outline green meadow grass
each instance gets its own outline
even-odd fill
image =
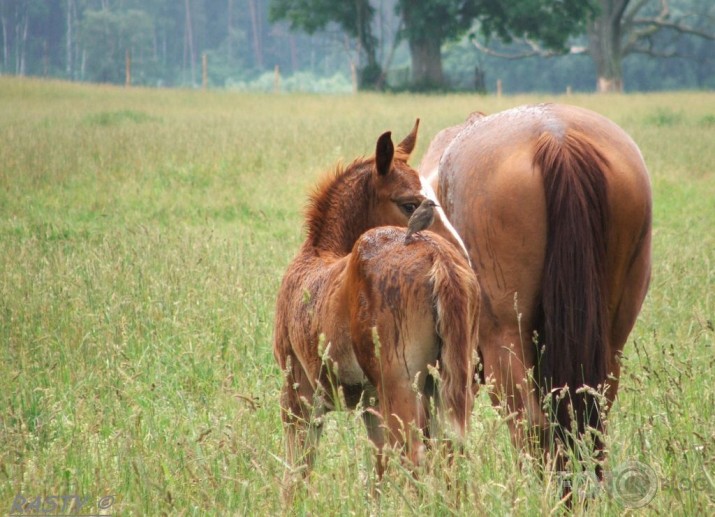
[[[0,78],[0,515],[9,514],[18,494],[27,499],[77,494],[87,496],[94,512],[101,497],[114,496],[107,511],[116,515],[451,515],[531,515],[563,512],[557,488],[541,475],[531,459],[512,448],[504,419],[481,395],[476,405],[465,456],[448,466],[435,455],[416,479],[395,462],[375,498],[371,449],[358,416],[348,413],[329,415],[312,481],[288,507],[280,501],[284,454],[278,395],[281,377],[271,351],[275,296],[283,272],[303,238],[301,211],[313,183],[336,163],[372,153],[378,135],[390,128],[396,140],[407,134],[417,116],[422,120],[415,165],[435,132],[464,119],[473,110],[493,112],[523,103],[557,100],[591,108],[617,121],[639,143],[651,173],[654,191],[653,280],[643,311],[626,347],[621,391],[609,418],[609,466],[614,472],[631,460],[647,464],[658,478],[658,492],[643,512],[670,515],[714,515],[715,504],[715,93],[548,97],[423,96],[362,94],[357,96],[273,95],[131,89]],[[632,512],[618,496],[602,490],[573,509],[585,515],[616,515]]]

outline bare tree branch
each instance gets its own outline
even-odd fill
[[[477,49],[485,54],[495,57],[512,60],[521,59],[531,57],[540,56],[539,52],[532,50],[520,53],[506,53],[500,52],[490,48],[483,45],[478,41],[476,37],[471,37],[470,40],[471,42]]]
[[[623,42],[621,51],[624,56],[635,51],[641,40],[648,39],[657,32],[658,32],[659,28],[653,24],[649,24],[639,30],[632,27],[627,32],[627,39]]]
[[[612,8],[612,16],[613,20],[617,20],[622,19],[630,1],[631,0],[614,0]]]
[[[636,48],[631,49],[631,53],[641,54],[659,58],[666,58],[683,57],[687,57],[673,51],[669,52],[660,52],[652,48]]]
[[[642,53],[658,57],[675,57],[674,53],[655,50],[651,36],[663,29],[671,29],[683,34],[688,34],[715,41],[715,33],[698,29],[682,21],[694,13],[688,13],[677,20],[670,20],[671,12],[668,0],[660,0],[660,10],[656,16],[636,18],[639,11],[644,7],[648,0],[638,0],[624,16],[622,21],[623,33],[628,35],[622,46],[622,54],[626,55],[630,53]],[[647,49],[642,46],[642,40],[648,40]]]
[[[655,44],[651,36],[643,38],[638,42],[640,44],[635,45],[631,51],[633,53],[638,53],[648,55],[654,57],[665,58],[682,57],[674,50],[667,51],[663,50],[659,50],[655,48]],[[647,42],[647,46],[643,44]]]
[[[671,29],[683,34],[689,34],[710,40],[715,40],[715,33],[711,32],[707,32],[676,21],[659,20],[658,18],[641,18],[633,20],[634,25],[640,25],[651,26],[654,30],[653,32],[664,28]]]
[[[545,49],[535,42],[526,38],[513,38],[513,41],[524,44],[530,47],[530,50],[517,53],[508,53],[500,52],[485,46],[480,43],[475,35],[471,35],[469,39],[474,46],[480,51],[487,55],[500,58],[512,60],[521,59],[532,57],[554,57],[572,54],[584,54],[588,53],[587,48],[579,46],[571,46],[567,52],[561,52]]]
[[[660,29],[654,24],[666,21],[670,15],[670,9],[668,0],[660,0],[660,11],[657,16],[649,18],[647,23],[648,27],[640,30],[635,29],[635,25],[643,25],[640,21],[646,18],[635,19],[637,15],[643,7],[647,4],[649,0],[638,0],[627,13],[625,13],[621,22],[621,34],[628,34],[628,40],[624,43],[622,51],[624,55],[634,51],[639,39],[648,38]]]
[[[631,30],[634,18],[640,11],[650,0],[638,0],[634,3],[631,6],[624,14],[622,18],[621,23],[622,33],[627,33]]]

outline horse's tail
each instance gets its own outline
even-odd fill
[[[454,430],[463,437],[466,433],[473,404],[473,393],[472,389],[474,368],[472,357],[476,354],[480,293],[476,277],[465,261],[455,252],[454,256],[438,256],[434,262],[430,272],[432,292],[436,315],[436,330],[441,340],[440,363],[439,375],[441,379],[439,396],[441,409],[447,420],[452,422]]]
[[[568,129],[562,137],[544,131],[537,142],[533,165],[541,170],[544,184],[547,216],[547,242],[543,275],[540,320],[537,326],[541,356],[539,364],[542,389],[545,393],[551,392],[555,415],[562,429],[570,429],[572,417],[567,397],[558,404],[560,388],[567,386],[579,433],[584,432],[586,425],[600,430],[601,421],[595,398],[581,388],[586,385],[594,389],[606,382],[606,359],[608,334],[607,307],[607,285],[605,276],[608,215],[607,182],[604,172],[608,162],[584,134]]]

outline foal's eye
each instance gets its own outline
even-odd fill
[[[412,203],[406,203],[402,205],[403,212],[404,211],[407,215],[411,215],[416,209],[418,204]]]

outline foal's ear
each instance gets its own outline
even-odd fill
[[[391,132],[388,131],[381,135],[377,141],[376,150],[376,166],[379,176],[385,176],[390,172],[394,155],[394,146],[391,137]]]
[[[406,137],[399,143],[397,148],[399,153],[405,155],[405,160],[410,156],[416,145],[417,135],[420,120],[421,119],[417,118],[414,126],[410,134]]]

